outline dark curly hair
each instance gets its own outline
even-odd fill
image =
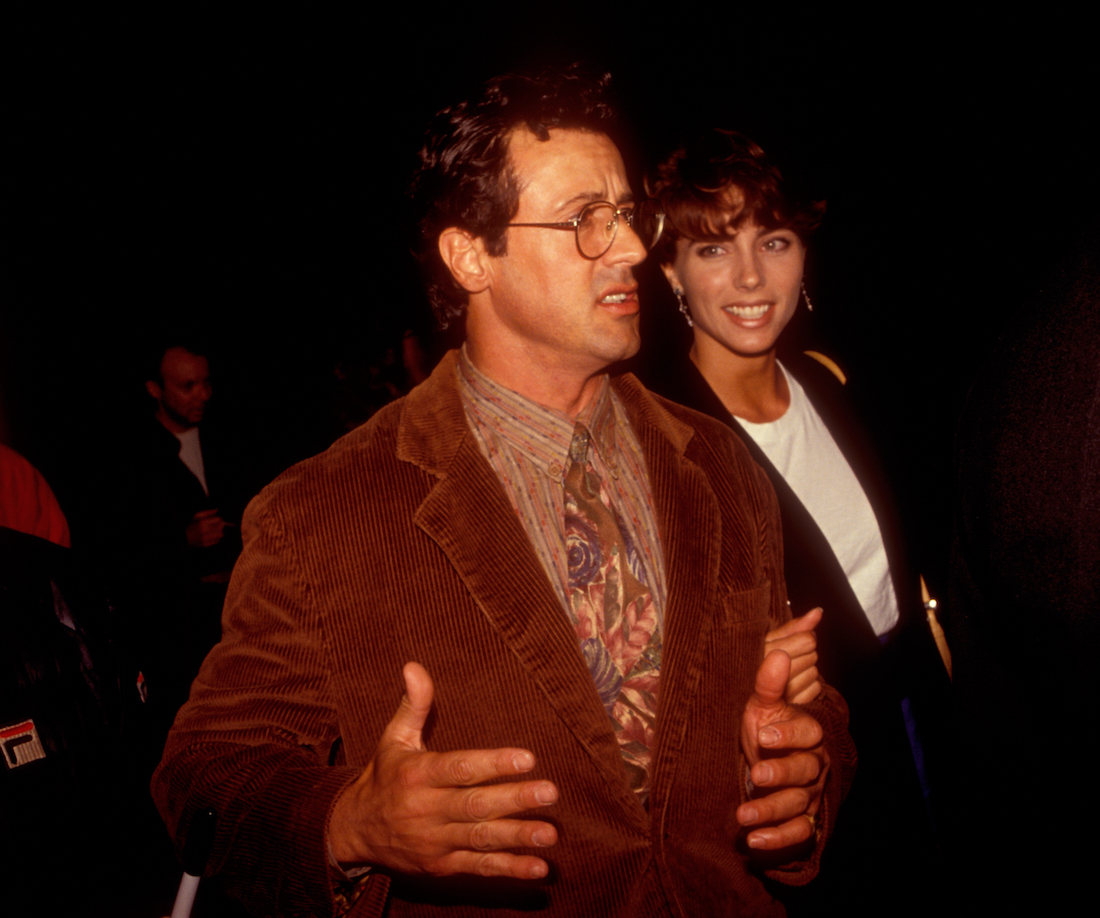
[[[497,257],[506,251],[506,226],[518,211],[520,190],[509,162],[509,140],[512,130],[523,127],[545,142],[551,128],[570,128],[612,134],[618,117],[609,95],[610,74],[590,74],[575,64],[564,70],[547,70],[535,75],[509,74],[489,80],[478,97],[441,110],[429,125],[409,193],[418,220],[414,253],[420,262],[430,302],[442,327],[463,314],[468,298],[466,292],[454,279],[438,252],[438,238],[445,229],[454,226],[484,240],[489,253]]]
[[[748,220],[753,220],[766,230],[785,228],[794,231],[804,244],[821,222],[825,209],[825,201],[804,201],[793,197],[778,168],[768,160],[763,150],[748,137],[733,131],[711,128],[678,147],[651,171],[645,182],[646,193],[661,200],[666,216],[664,232],[652,252],[659,264],[669,264],[674,260],[677,240],[682,237],[698,240],[722,240]]]

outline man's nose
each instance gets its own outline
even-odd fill
[[[616,235],[607,255],[615,261],[634,265],[643,261],[647,255],[647,249],[641,239],[626,219],[620,215],[618,221]]]

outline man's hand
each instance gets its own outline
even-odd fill
[[[818,607],[776,629],[768,632],[766,636],[765,656],[777,649],[785,651],[791,659],[791,669],[785,692],[785,699],[792,704],[807,704],[816,699],[823,688],[816,665],[818,659],[814,629],[820,622],[824,611]]]
[[[830,759],[822,744],[822,730],[816,719],[784,702],[784,693],[790,669],[790,659],[784,651],[774,651],[768,654],[758,671],[753,693],[746,705],[742,719],[741,738],[753,785],[766,794],[738,807],[737,820],[745,827],[761,826],[747,834],[747,844],[751,849],[780,849],[799,844],[812,837]]]
[[[208,509],[196,513],[186,528],[185,532],[188,544],[193,548],[207,548],[216,545],[222,540],[225,529],[233,525],[220,518],[217,509]]]
[[[546,780],[479,786],[492,779],[520,775],[534,769],[534,755],[523,749],[476,750],[445,753],[429,753],[423,745],[421,732],[432,705],[434,688],[427,670],[412,661],[404,666],[406,694],[380,739],[375,755],[359,778],[337,800],[328,828],[331,850],[337,862],[346,866],[369,864],[404,872],[440,875],[463,873],[531,879],[546,877],[549,868],[543,859],[507,853],[506,849],[521,847],[548,847],[557,843],[556,827],[544,822],[505,818],[513,814],[557,802],[559,790]]]

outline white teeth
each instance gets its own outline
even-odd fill
[[[614,294],[606,296],[602,299],[602,302],[609,303],[620,303],[625,302],[627,298],[627,294],[623,293],[618,294]]]
[[[768,310],[771,304],[763,304],[761,305],[740,307],[736,306],[724,307],[724,311],[741,318],[752,319],[756,319],[762,317]]]

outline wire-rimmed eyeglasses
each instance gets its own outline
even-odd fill
[[[585,206],[578,216],[565,222],[547,223],[508,223],[507,227],[533,227],[575,231],[577,249],[585,259],[595,260],[603,256],[610,248],[616,237],[620,216],[626,220],[647,250],[651,248],[659,238],[663,229],[665,215],[659,202],[654,199],[647,199],[638,203],[619,207],[607,201],[595,201]]]

